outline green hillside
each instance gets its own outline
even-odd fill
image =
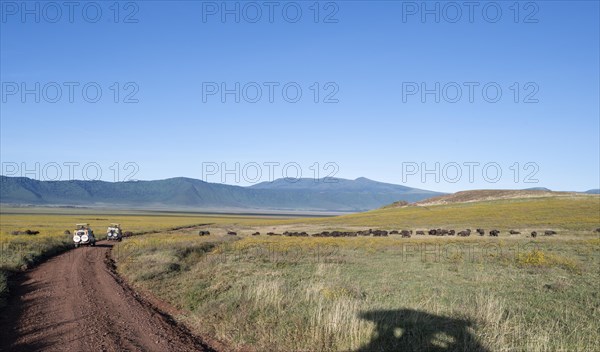
[[[141,207],[172,207],[206,209],[266,209],[289,210],[346,211],[362,211],[375,208],[400,200],[404,200],[413,202],[442,194],[441,193],[382,183],[365,179],[349,180],[338,179],[339,182],[325,182],[321,180],[303,180],[297,184],[290,181],[277,180],[271,184],[263,183],[254,187],[244,187],[213,183],[187,178],[176,178],[152,181],[118,182],[86,181],[77,180],[69,181],[41,181],[20,177],[10,177],[0,176],[0,203],[44,205],[81,205],[85,206],[102,205],[115,205]]]

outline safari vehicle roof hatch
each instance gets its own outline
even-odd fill
[[[120,227],[120,224],[116,223],[111,223],[110,226],[113,227]]]
[[[85,223],[79,223],[81,224],[76,224],[76,228],[79,229],[85,229],[89,227],[89,224]]]

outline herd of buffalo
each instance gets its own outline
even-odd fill
[[[370,229],[361,231],[324,231],[319,233],[309,234],[306,232],[293,232],[287,231],[280,233],[269,232],[265,235],[272,236],[305,237],[353,237],[362,236],[385,237],[389,235],[399,235],[405,238],[410,238],[413,234],[413,230],[393,230],[391,231]],[[415,231],[414,234],[419,235],[442,236],[455,236],[466,237],[471,235],[471,229],[459,231],[442,229],[438,228],[427,231]],[[500,233],[500,230],[493,229],[488,232],[489,236],[498,237]],[[546,230],[542,234],[549,237],[558,233],[552,230]],[[210,231],[200,230],[198,236],[205,236],[210,235]],[[479,228],[474,232],[481,236],[485,236],[485,230]],[[517,235],[522,233],[515,230],[511,230],[507,232],[512,235]],[[236,236],[238,232],[228,231],[226,235]],[[534,231],[529,235],[532,237],[537,237],[538,233]],[[258,236],[261,232],[254,232],[251,236]],[[600,232],[600,228],[595,231]]]
[[[267,236],[311,237],[352,237],[363,236],[384,237],[390,235],[400,235],[405,238],[410,238],[413,234],[412,230],[393,230],[389,231],[368,229],[363,231],[324,231],[319,233],[315,233],[311,235],[306,232],[292,232],[286,231],[281,234],[272,232],[267,232]],[[471,229],[459,231],[442,229],[438,228],[427,231],[417,230],[414,234],[419,235],[442,236],[455,236],[466,237],[471,235]],[[29,230],[24,231],[12,231],[11,235],[23,235],[21,234],[34,235],[39,234],[39,231]],[[488,232],[489,236],[498,237],[500,233],[500,230],[493,229]],[[548,236],[557,234],[557,232],[552,230],[546,230],[541,234]],[[204,230],[200,230],[198,236],[205,236],[210,235],[210,231]],[[485,236],[485,230],[478,228],[475,232],[480,236]],[[522,233],[515,230],[511,230],[507,232],[512,235],[517,235]],[[538,232],[534,231],[530,233],[530,237],[537,237]],[[124,233],[124,237],[128,237],[134,234],[128,231]],[[236,236],[238,232],[228,231],[228,235]],[[251,236],[258,236],[261,232],[254,232]],[[593,231],[600,233],[600,227]],[[70,235],[70,231],[66,230],[64,233]]]

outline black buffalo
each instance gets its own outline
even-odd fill
[[[465,237],[470,236],[471,232],[470,228],[465,230],[461,231],[457,233],[458,236]]]
[[[388,236],[388,232],[384,230],[373,230],[372,232],[373,236],[378,237],[382,237]]]
[[[410,230],[402,230],[401,233],[402,237],[405,238],[410,238],[413,232],[412,230],[408,231]]]

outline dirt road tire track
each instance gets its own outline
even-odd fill
[[[54,257],[17,278],[16,286],[0,319],[0,350],[5,351],[189,351],[214,351],[210,347],[173,320],[170,316],[152,305],[141,296],[137,294],[115,274],[110,255],[112,244],[102,240],[94,247],[81,247]]]

